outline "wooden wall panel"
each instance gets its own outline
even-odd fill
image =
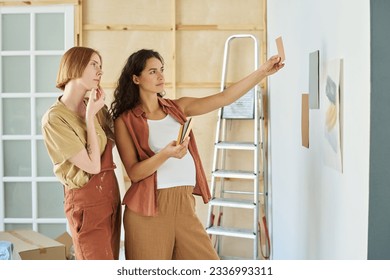
[[[212,83],[219,88],[221,80],[225,42],[230,36],[238,33],[230,31],[178,31],[177,38],[177,70],[176,77],[178,83],[188,83],[192,82],[201,84],[204,83]],[[231,83],[237,81],[254,70],[254,55],[253,40],[247,39],[231,40],[228,60],[229,64],[227,75],[227,82]],[[252,34],[258,38],[259,34],[246,32],[244,34]]]
[[[135,25],[158,26],[163,27],[171,25],[172,9],[172,1],[166,0],[163,1],[149,0],[83,0],[84,6],[83,23],[88,25],[92,24],[117,25],[127,24],[130,25]]]
[[[259,27],[262,23],[263,5],[263,1],[259,0],[243,0],[239,1],[235,0],[199,0],[195,1],[191,0],[176,0],[177,14],[177,20],[178,24],[191,25],[207,24],[214,25],[232,25],[236,27],[242,25],[255,26]]]
[[[99,50],[102,55],[104,62],[103,68],[104,74],[102,77],[102,83],[108,87],[113,87],[116,83],[122,69],[128,58],[133,52],[143,48],[157,49],[164,58],[166,63],[166,71],[165,75],[167,83],[171,82],[173,73],[172,74],[173,65],[172,67],[171,51],[172,47],[171,34],[165,31],[161,32],[145,31],[93,31],[84,32],[85,45]]]

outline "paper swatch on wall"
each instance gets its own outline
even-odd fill
[[[342,172],[342,132],[341,111],[341,104],[342,84],[342,60],[338,59],[337,60],[329,61],[324,68],[324,75],[322,76],[321,103],[321,111],[323,118],[324,131],[323,154],[324,163],[329,166],[341,172]]]
[[[309,148],[309,95],[305,93],[303,93],[301,99],[301,136],[302,146],[308,148]]]

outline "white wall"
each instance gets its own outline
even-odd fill
[[[268,18],[268,51],[270,55],[276,53],[275,38],[282,35],[286,54],[285,68],[269,79],[269,114],[270,136],[269,142],[270,162],[270,183],[272,251],[272,259],[367,259],[369,164],[370,82],[370,0],[267,0]],[[325,62],[338,58],[344,60],[344,90],[343,107],[344,125],[342,129],[343,139],[343,174],[323,164],[322,145],[324,129],[320,110],[309,110],[310,149],[301,146],[301,94],[308,91],[308,78],[309,52],[320,50],[320,73]]]

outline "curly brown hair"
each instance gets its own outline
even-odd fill
[[[128,110],[132,109],[139,104],[140,100],[140,94],[138,85],[134,83],[133,79],[133,75],[140,76],[142,72],[145,68],[147,60],[154,57],[160,60],[163,65],[164,61],[161,55],[157,52],[153,50],[149,49],[142,49],[130,55],[125,65],[122,70],[116,89],[114,91],[114,99],[111,105],[110,110],[111,115],[114,120],[118,118],[121,114]]]

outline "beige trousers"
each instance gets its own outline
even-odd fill
[[[181,186],[172,188],[157,190],[158,211],[158,215],[153,217],[143,216],[137,214],[133,212],[126,207],[124,215],[125,245],[125,251],[126,259],[131,260],[218,260],[219,258],[206,231],[195,213],[195,199],[192,193],[194,187],[188,186]]]

